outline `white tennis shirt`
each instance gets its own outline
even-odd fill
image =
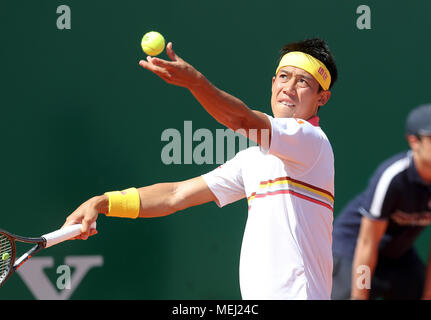
[[[238,152],[236,156],[218,168],[202,176],[217,199],[217,204],[221,207],[244,198],[248,200],[248,216],[243,238],[240,259],[240,285],[242,298],[247,300],[252,299],[330,299],[332,284],[332,234],[334,191],[334,156],[329,140],[318,125],[318,116],[307,121],[291,118],[274,118],[267,115],[272,124],[271,143],[269,151],[257,146]]]

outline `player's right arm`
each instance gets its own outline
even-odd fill
[[[171,183],[161,183],[145,187],[138,189],[141,203],[140,208],[139,217],[144,218],[165,216],[190,207],[217,200],[212,192],[211,192],[203,178],[201,176],[184,181]]]
[[[168,183],[161,183],[139,188],[140,204],[139,217],[145,218],[165,216],[190,207],[217,200],[212,192],[211,192],[203,178],[199,176],[185,181]],[[82,223],[82,233],[79,239],[86,239],[95,233],[90,233],[90,226],[97,218],[99,214],[107,214],[109,209],[109,200],[107,195],[101,195],[91,198],[82,204],[71,214],[67,218],[64,226],[71,224]]]
[[[370,290],[363,286],[365,285],[364,280],[364,267],[369,269],[369,279],[367,279],[370,284],[378,259],[378,249],[380,241],[387,228],[388,222],[387,220],[376,220],[365,217],[362,217],[359,234],[357,241],[352,267],[351,299],[368,299]]]

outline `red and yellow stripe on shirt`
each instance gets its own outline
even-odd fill
[[[264,181],[260,183],[259,190],[253,193],[247,198],[249,210],[253,201],[257,198],[262,198],[275,195],[288,194],[327,208],[333,211],[334,201],[334,196],[329,192],[325,190],[301,181],[293,179],[289,177],[282,177],[272,180]]]

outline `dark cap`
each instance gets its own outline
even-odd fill
[[[423,105],[416,108],[411,111],[408,116],[406,124],[406,133],[410,135],[420,135],[431,136],[431,104]]]

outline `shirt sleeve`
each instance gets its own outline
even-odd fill
[[[397,206],[398,192],[396,186],[397,186],[396,179],[388,179],[388,177],[383,174],[372,178],[366,191],[364,197],[363,206],[358,210],[362,215],[375,220],[387,220],[394,213]]]
[[[323,142],[323,138],[316,128],[305,120],[290,118],[274,118],[268,115],[267,116],[271,123],[271,141],[269,149],[265,151],[295,165],[301,165],[304,169],[312,167],[315,163],[320,153],[321,147]]]
[[[242,175],[242,173],[239,156],[239,152],[235,157],[225,163],[217,168],[203,175],[202,176],[209,188],[213,193],[217,200],[216,202],[219,207],[222,207],[246,197]]]

